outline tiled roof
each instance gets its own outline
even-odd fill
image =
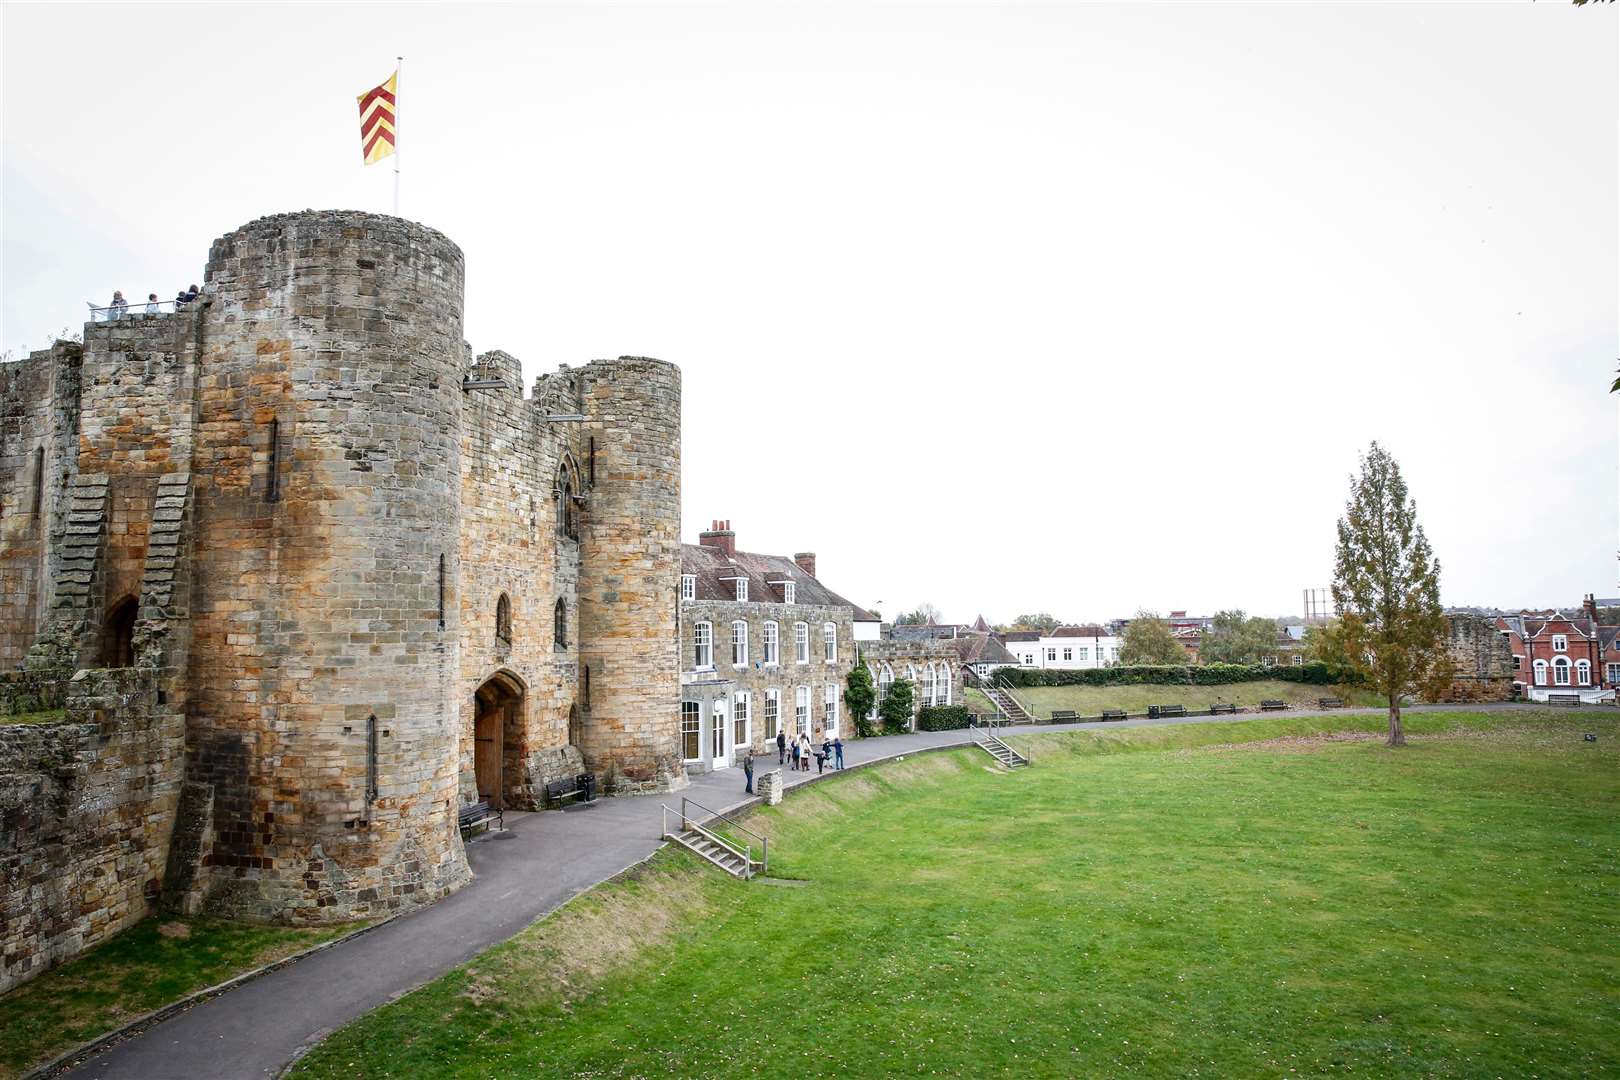
[[[1042,634],[1038,631],[1009,631],[1001,635],[1003,642],[1031,642],[1040,640]]]
[[[1001,664],[1010,665],[1018,663],[1016,659],[992,634],[970,632],[958,636],[952,643],[956,648],[960,662],[967,664]]]
[[[695,576],[695,599],[711,601],[736,601],[735,578],[740,576],[748,578],[748,598],[750,602],[782,602],[781,587],[770,582],[791,581],[795,583],[795,603],[803,605],[846,607],[853,609],[855,621],[877,621],[878,617],[832,591],[802,569],[791,558],[738,551],[732,559],[716,548],[699,545],[682,544],[682,574]]]
[[[1106,629],[1095,625],[1081,625],[1077,626],[1061,626],[1055,629],[1050,636],[1055,638],[1078,637],[1094,637],[1111,636]]]

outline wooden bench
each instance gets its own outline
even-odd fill
[[[1186,705],[1168,705],[1150,706],[1150,716],[1163,717],[1183,717],[1187,715]]]
[[[1103,709],[1101,716],[1102,721],[1124,721],[1127,717],[1126,711],[1121,709]]]
[[[563,801],[569,798],[576,798],[587,805],[595,802],[595,778],[593,773],[584,773],[573,778],[549,782],[545,787],[545,803],[561,810]]]
[[[1332,697],[1320,697],[1317,702],[1320,709],[1331,709],[1344,707],[1345,703],[1342,698]]]
[[[500,829],[504,829],[503,809],[492,806],[487,800],[460,807],[458,814],[458,824],[460,831],[464,833],[493,821]]]
[[[1210,715],[1235,714],[1237,710],[1236,705],[1231,703],[1217,703],[1210,706]]]
[[[1580,695],[1576,693],[1549,693],[1547,700],[1548,705],[1567,706],[1579,706],[1581,702]]]
[[[1054,710],[1051,714],[1051,720],[1055,722],[1075,722],[1079,718],[1077,712],[1073,710]]]
[[[1274,711],[1285,710],[1287,707],[1287,703],[1279,699],[1265,699],[1260,702],[1260,707],[1262,711]]]

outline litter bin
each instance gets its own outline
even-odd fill
[[[582,801],[589,803],[595,799],[596,776],[588,772],[576,776],[576,787],[582,791]]]

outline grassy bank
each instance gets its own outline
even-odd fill
[[[1410,748],[1392,752],[1375,739],[1381,718],[1338,716],[1024,737],[1036,765],[1013,775],[989,768],[978,750],[928,755],[818,784],[752,820],[772,837],[772,872],[801,887],[737,883],[666,852],[634,879],[598,889],[433,984],[345,1028],[300,1063],[305,1077],[676,1076],[943,1074],[965,1076],[1613,1075],[1620,1070],[1620,916],[1612,900],[1620,884],[1620,724],[1612,713],[1549,714],[1413,714]]]
[[[0,1077],[12,1077],[146,1013],[225,980],[355,929],[359,924],[312,928],[266,927],[206,918],[150,918],[53,970],[0,997]]]
[[[1083,686],[1014,688],[1012,692],[1025,707],[1034,711],[1040,719],[1047,719],[1053,710],[1072,710],[1082,715],[1097,716],[1106,708],[1123,709],[1134,715],[1144,714],[1150,705],[1181,704],[1192,710],[1207,710],[1211,704],[1219,702],[1254,708],[1263,700],[1278,699],[1300,707],[1314,707],[1317,697],[1340,696],[1350,705],[1376,706],[1386,704],[1376,693],[1363,688],[1319,686],[1275,680],[1260,680],[1216,686],[1152,685],[1091,687]],[[995,707],[978,691],[968,687],[964,702],[971,710],[993,714]]]

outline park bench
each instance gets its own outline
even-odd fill
[[[1211,706],[1210,711],[1210,715],[1235,714],[1237,710],[1236,705],[1231,703],[1216,703]]]
[[[1051,714],[1052,721],[1057,722],[1073,722],[1079,719],[1076,711],[1072,710],[1054,710]]]
[[[487,800],[460,807],[458,814],[458,824],[460,831],[464,833],[493,821],[500,829],[504,829],[503,809],[492,806]]]
[[[1178,705],[1157,705],[1149,707],[1149,718],[1172,717],[1183,717],[1187,715],[1186,706]]]
[[[1103,709],[1101,716],[1102,721],[1124,721],[1127,717],[1126,711],[1121,709]]]
[[[576,798],[588,805],[595,801],[595,776],[591,773],[582,773],[571,779],[564,779],[550,782],[545,785],[545,800],[547,805],[551,805],[561,809],[563,801],[569,798]]]
[[[1287,703],[1279,699],[1265,699],[1260,702],[1260,707],[1262,711],[1274,711],[1285,710],[1287,707]]]
[[[1334,697],[1322,697],[1318,699],[1318,706],[1322,709],[1331,709],[1344,707],[1345,703],[1342,698]]]
[[[1568,706],[1579,706],[1581,702],[1580,695],[1576,693],[1549,693],[1547,700],[1549,705]]]

